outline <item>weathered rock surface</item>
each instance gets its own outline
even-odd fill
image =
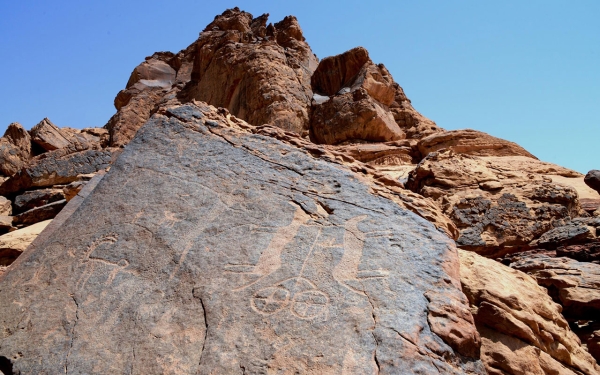
[[[544,255],[534,254],[527,254],[527,256],[519,255],[513,257],[510,267],[527,273],[536,279],[539,284],[547,288],[552,297],[563,306],[563,314],[569,319],[586,319],[597,320],[600,316],[600,265],[594,263],[582,262],[563,257],[555,258]]]
[[[11,264],[29,245],[52,220],[47,220],[0,236],[0,266],[6,266]]]
[[[32,138],[32,141],[47,151],[51,151],[69,146],[70,142],[65,134],[47,118],[45,118],[30,130],[30,134]]]
[[[429,134],[440,130],[433,122],[425,118],[413,109],[401,88],[394,80],[383,64],[376,65],[370,59],[367,51],[360,46],[341,54],[323,59],[315,71],[311,79],[314,95],[312,104],[311,123],[311,138],[318,143],[335,144],[350,141],[374,141],[378,142],[399,140],[406,137],[408,131],[411,137]]]
[[[154,54],[134,70],[125,90],[121,91],[115,100],[116,113],[107,124],[112,146],[122,146],[128,143],[135,133],[148,119],[159,102],[177,96],[181,101],[201,100],[220,107],[226,108],[234,115],[256,125],[268,123],[301,134],[307,134],[309,126],[309,113],[312,95],[310,80],[318,61],[305,41],[300,27],[295,17],[290,16],[275,24],[267,24],[268,13],[255,18],[249,13],[234,8],[226,11],[205,28],[196,42],[177,54],[163,52]]]
[[[550,257],[542,254],[520,254],[512,257],[511,267],[525,272],[534,278],[538,284],[548,289],[549,294],[555,301],[563,306],[563,315],[568,319],[573,330],[579,337],[596,360],[600,362],[600,265],[595,263],[579,262],[572,259],[559,257],[559,258]]]
[[[0,172],[6,176],[11,176],[25,166],[27,162],[31,157],[31,139],[29,134],[19,123],[11,123],[8,127],[4,135],[0,140]]]
[[[22,213],[31,209],[64,199],[65,199],[65,195],[62,189],[55,189],[51,188],[49,189],[41,189],[24,192],[24,193],[17,196],[14,200],[14,210],[16,214]]]
[[[61,226],[40,240],[0,280],[0,292],[9,303],[0,304],[0,355],[11,359],[14,370],[29,373],[115,373],[132,372],[151,373],[317,373],[321,374],[402,373],[485,373],[478,360],[479,340],[460,287],[457,255],[452,242],[425,221],[378,194],[372,194],[363,177],[340,164],[329,162],[275,139],[244,130],[212,108],[201,104],[172,107],[160,111],[141,129],[94,191]]]
[[[459,250],[461,266],[461,284],[471,306],[472,313],[482,338],[481,357],[489,374],[599,374],[600,369],[592,356],[582,347],[578,338],[570,329],[568,323],[561,314],[561,306],[553,302],[544,289],[537,285],[535,280],[523,273],[471,252]]]
[[[133,70],[125,89],[119,92],[114,101],[117,112],[109,121],[106,126],[109,133],[109,144],[118,148],[126,144],[132,139],[136,132],[149,118],[155,106],[171,87],[175,81],[177,72],[171,65],[174,65],[174,53],[155,53]]]
[[[12,215],[12,205],[11,201],[2,196],[0,196],[0,215]]]
[[[13,223],[15,226],[20,225],[30,225],[38,222],[43,221],[54,218],[62,209],[66,204],[67,200],[64,199],[34,208],[17,215],[13,219]]]
[[[520,146],[513,142],[507,141],[476,130],[466,129],[440,132],[421,139],[418,144],[418,149],[423,157],[427,156],[429,153],[438,151],[442,149],[447,149],[452,151],[456,154],[464,154],[480,156],[524,156],[536,159],[535,157]]]
[[[399,140],[406,137],[394,120],[392,113],[381,106],[363,88],[354,91],[335,96],[323,103],[314,105],[311,117],[311,136],[316,143],[335,144],[347,141],[365,140],[382,142]]]
[[[24,168],[0,185],[0,195],[4,195],[13,194],[34,187],[47,187],[59,184],[67,184],[78,179],[78,175],[82,174],[93,173],[107,168],[120,152],[118,149],[109,149],[102,150],[89,150],[61,156],[50,155],[25,168]]]
[[[457,242],[459,246],[479,252],[488,256],[500,256],[520,247],[528,247],[531,242],[554,227],[562,225],[581,213],[576,189],[562,182],[568,178],[580,179],[581,175],[574,171],[524,156],[500,157],[487,157],[459,154],[447,150],[429,154],[411,173],[406,185],[411,190],[436,201],[446,215],[452,219],[461,232]],[[562,177],[561,183],[552,182],[555,176]]]
[[[563,225],[558,226],[541,235],[539,238],[531,243],[545,249],[555,249],[560,246],[564,246],[590,242],[597,238],[597,233],[600,227],[600,218],[576,218]]]
[[[600,193],[600,170],[590,170],[586,175],[584,180],[587,185],[595,190],[599,193]]]

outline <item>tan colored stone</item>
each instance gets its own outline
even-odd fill
[[[406,136],[396,123],[391,112],[383,107],[362,87],[354,91],[335,96],[323,103],[314,105],[311,115],[311,137],[315,142],[334,145],[346,141],[374,141],[381,142],[401,140]]]
[[[7,266],[11,264],[29,245],[44,229],[52,220],[46,220],[24,228],[0,236],[0,265]]]
[[[476,130],[466,129],[440,132],[421,139],[417,146],[423,158],[430,153],[443,149],[451,150],[457,154],[464,154],[482,156],[525,156],[536,159],[533,155],[528,152],[516,143],[504,140]]]
[[[0,173],[1,173],[8,177],[13,175],[26,165],[29,160],[32,156],[31,151],[31,138],[28,132],[18,123],[11,123],[8,127],[4,135],[0,140]]]
[[[482,338],[482,359],[490,374],[599,374],[600,369],[592,356],[582,347],[578,338],[570,329],[567,322],[561,313],[561,306],[553,302],[546,290],[540,287],[534,279],[522,272],[513,269],[495,261],[484,258],[472,252],[459,250],[461,280],[463,291],[469,300],[472,313]]]

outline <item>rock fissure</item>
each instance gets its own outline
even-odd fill
[[[79,305],[75,296],[71,295],[72,300],[75,304],[76,308],[75,313],[75,318],[76,318],[71,331],[71,336],[70,340],[69,347],[65,360],[64,371],[65,374],[68,374],[68,363],[71,352],[73,348],[75,337],[75,330],[77,325],[79,321]]]

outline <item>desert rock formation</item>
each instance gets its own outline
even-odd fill
[[[219,373],[397,374],[416,373],[471,374],[599,374],[600,199],[597,170],[584,175],[540,160],[517,144],[472,129],[446,131],[416,111],[385,65],[373,62],[362,46],[319,61],[311,50],[295,17],[268,24],[268,14],[256,17],[235,7],[216,17],[190,46],[179,52],[155,52],[134,69],[124,89],[114,98],[116,112],[103,128],[60,128],[46,118],[29,131],[14,122],[0,139],[0,297],[0,349],[0,373]]]
[[[92,372],[122,372],[133,367],[143,373],[189,373],[198,369],[202,373],[285,371],[331,373],[407,373],[417,371],[452,373],[485,373],[479,361],[479,337],[460,287],[457,252],[452,242],[430,224],[382,196],[369,193],[370,185],[339,163],[328,162],[271,137],[253,133],[245,122],[217,113],[217,109],[200,103],[162,107],[142,128],[98,186],[64,224],[19,260],[19,272],[7,272],[2,282],[2,293],[15,303],[0,306],[5,333],[0,350],[5,357],[21,352],[12,369],[30,373],[69,371]]]

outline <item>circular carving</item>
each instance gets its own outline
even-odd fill
[[[286,289],[282,287],[268,287],[256,292],[252,300],[252,306],[257,312],[268,315],[272,314],[286,307],[289,302],[290,292]]]
[[[292,305],[292,312],[298,317],[302,319],[312,319],[324,312],[329,302],[328,296],[324,293],[318,290],[309,290],[304,292],[296,294],[294,297]]]

